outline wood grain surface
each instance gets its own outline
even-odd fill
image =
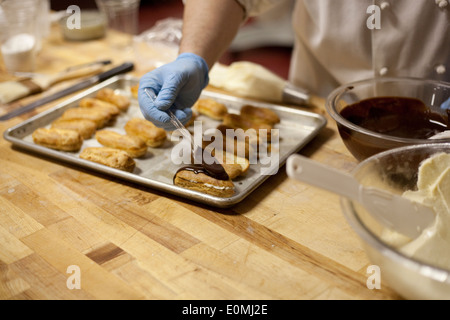
[[[219,210],[78,168],[16,148],[2,138],[0,144],[0,299],[281,299],[400,299],[384,282],[380,290],[369,290],[366,285],[369,262],[359,239],[346,221],[341,211],[338,196],[288,178],[283,167],[277,175],[271,177],[245,200],[231,209]],[[57,72],[66,67],[99,59],[112,59],[115,64],[134,59],[133,52],[115,51],[108,47],[108,38],[116,35],[109,33],[107,39],[85,42],[65,42],[54,25],[52,35],[46,40],[39,56],[38,72],[47,73]],[[358,164],[345,148],[337,133],[335,125],[321,106],[313,110],[326,116],[329,120],[327,127],[299,153],[330,166],[348,172]],[[60,100],[42,107],[31,113],[0,123],[1,132],[33,115],[57,104]],[[46,92],[0,108],[1,113],[64,87],[66,83],[57,85]],[[81,288],[69,289],[70,266],[79,267]],[[146,70],[138,70],[133,73],[140,77]],[[3,69],[1,79],[10,78]]]

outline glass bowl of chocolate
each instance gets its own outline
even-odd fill
[[[341,197],[341,208],[347,221],[360,239],[362,248],[370,262],[367,268],[367,289],[394,291],[402,298],[415,300],[420,299],[446,300],[450,298],[450,142],[407,146],[393,149],[379,153],[360,162],[352,172],[353,177],[366,188],[380,189],[429,207],[433,210],[434,215],[426,225],[417,228],[417,233],[407,235],[392,228],[381,219],[370,213],[368,209],[356,201]],[[394,217],[398,213],[394,205],[386,210]],[[402,217],[406,212],[401,212]],[[413,219],[415,214],[411,212]]]
[[[346,147],[357,160],[361,161],[371,156],[383,151],[403,146],[450,141],[448,138],[436,138],[435,136],[450,129],[449,119],[450,111],[441,107],[445,101],[450,98],[450,83],[437,81],[412,78],[374,78],[344,85],[336,89],[328,96],[326,106],[328,113],[336,122],[339,133]]]

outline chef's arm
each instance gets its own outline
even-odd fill
[[[177,59],[146,74],[141,78],[138,93],[138,98],[141,111],[145,118],[159,127],[169,130],[175,130],[170,121],[169,110],[184,124],[188,122],[192,115],[191,108],[198,99],[202,91],[207,85],[209,81],[209,71],[231,43],[244,19],[244,10],[236,0],[186,0],[183,24],[183,35]]]
[[[204,58],[210,69],[229,46],[236,35],[240,26],[244,20],[244,8],[235,0],[186,0],[185,5],[183,21],[183,35],[180,47],[180,53],[188,52],[196,54]]]

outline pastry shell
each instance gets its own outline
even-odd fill
[[[246,174],[250,166],[250,163],[248,159],[241,157],[235,155],[221,150],[217,150],[213,149],[213,150],[207,146],[203,151],[203,157],[213,156],[217,162],[221,164],[231,180],[235,180],[237,178]]]
[[[80,158],[97,163],[110,167],[124,171],[129,172],[133,172],[136,165],[134,160],[124,151],[112,148],[104,147],[90,147],[84,149],[80,154]]]
[[[122,150],[128,153],[131,157],[136,158],[144,156],[146,153],[148,148],[144,141],[138,137],[134,136],[120,134],[114,131],[106,130],[102,130],[96,132],[95,136],[98,142],[104,146],[116,149]]]
[[[137,99],[138,97],[139,84],[135,84],[137,85],[132,86],[130,89],[132,96],[132,97]]]
[[[33,132],[32,136],[34,143],[56,150],[73,152],[78,151],[81,147],[83,143],[83,139],[77,131],[71,130],[52,128],[38,128]]]
[[[81,135],[83,139],[89,139],[96,132],[97,126],[95,122],[90,120],[82,119],[67,120],[61,119],[57,119],[51,124],[51,128],[71,130],[77,131]]]
[[[215,120],[223,120],[223,119],[228,112],[228,111],[227,107],[223,104],[218,102],[213,99],[200,99],[194,104],[193,109],[196,111],[200,114],[205,115]]]
[[[96,98],[113,104],[117,106],[122,112],[127,111],[130,105],[130,101],[129,98],[123,95],[115,93],[114,89],[108,88],[103,88],[97,92]]]
[[[272,110],[268,108],[252,106],[253,105],[244,105],[241,109],[240,113],[243,118],[247,118],[251,121],[258,123],[264,123],[273,126],[279,123],[280,119],[276,113]]]
[[[209,176],[203,173],[196,173],[192,171],[186,170],[179,170],[174,179],[174,184],[183,188],[192,190],[223,198],[227,198],[233,196],[235,192],[235,188],[233,182],[230,180],[219,180]]]
[[[111,119],[111,115],[106,111],[92,108],[85,108],[77,107],[79,108],[74,108],[66,110],[61,117],[61,119],[66,120],[79,120],[83,119],[86,120],[90,120],[96,123],[97,129],[103,128],[108,124]]]
[[[80,107],[83,108],[96,108],[108,112],[112,118],[113,118],[117,117],[120,113],[121,112],[119,108],[115,105],[111,103],[99,99],[93,98],[83,98],[80,102]]]
[[[161,128],[156,127],[153,123],[144,119],[138,118],[131,118],[126,124],[124,128],[127,134],[132,136],[136,136],[144,140],[147,146],[156,148],[162,146],[167,139],[167,134],[165,130]]]
[[[222,124],[223,126],[235,129],[243,129],[244,131],[251,130],[255,130],[258,139],[265,138],[265,141],[270,142],[272,137],[271,135],[273,126],[266,123],[260,123],[254,122],[247,118],[240,115],[234,114],[227,114],[224,118]]]

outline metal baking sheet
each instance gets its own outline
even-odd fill
[[[261,174],[261,164],[257,163],[251,165],[248,173],[234,182],[236,190],[235,195],[229,198],[221,198],[182,188],[173,184],[173,176],[181,165],[175,165],[171,159],[171,152],[176,141],[171,142],[171,137],[168,132],[168,141],[162,148],[149,148],[147,155],[140,159],[136,159],[136,169],[131,173],[125,172],[78,158],[81,150],[87,147],[102,146],[93,138],[85,141],[80,152],[65,152],[54,150],[37,145],[33,141],[31,135],[35,129],[48,126],[70,108],[78,107],[80,100],[86,97],[94,97],[100,89],[108,87],[113,89],[118,93],[129,96],[132,102],[128,112],[121,114],[113,126],[105,128],[125,134],[124,125],[132,117],[142,117],[137,100],[132,98],[131,87],[139,82],[138,78],[124,75],[112,78],[87,90],[28,120],[5,131],[4,138],[14,145],[34,152],[37,156],[44,155],[73,165],[82,167],[114,177],[126,180],[143,186],[162,191],[201,203],[221,208],[231,207],[244,199],[271,175]],[[278,165],[277,170],[284,165],[289,155],[297,152],[318,134],[328,121],[323,116],[313,113],[282,106],[248,100],[205,90],[202,94],[202,98],[211,98],[226,105],[230,113],[239,113],[240,108],[247,104],[270,108],[278,114],[281,120],[280,124],[276,125],[280,135]],[[201,120],[205,128],[218,126],[219,122],[200,116],[197,120]]]

